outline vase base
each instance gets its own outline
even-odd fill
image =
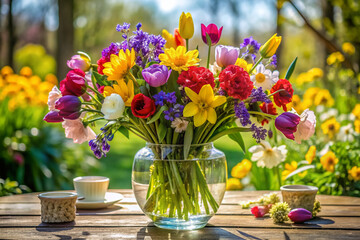
[[[156,221],[154,221],[154,225],[160,228],[166,229],[177,230],[192,230],[199,229],[205,227],[208,221],[211,217],[212,216],[192,216],[188,221],[184,220],[180,220],[175,218],[166,218],[156,219]]]

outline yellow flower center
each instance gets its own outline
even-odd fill
[[[205,103],[203,101],[201,104],[200,102],[198,106],[200,109],[200,111],[207,110],[209,106]]]
[[[261,83],[265,81],[265,75],[263,73],[260,73],[256,74],[255,78],[257,82]]]
[[[175,58],[174,61],[174,65],[178,66],[182,66],[186,64],[187,62],[187,60],[183,57],[177,57],[179,58]]]

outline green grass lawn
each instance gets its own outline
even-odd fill
[[[134,135],[130,136],[130,140],[125,138],[121,134],[117,134],[113,141],[111,143],[111,149],[106,158],[102,158],[98,168],[91,171],[87,175],[95,175],[106,176],[110,178],[110,184],[109,188],[116,189],[127,188],[131,188],[131,175],[133,159],[138,150],[145,146],[145,142],[141,139]],[[228,165],[228,171],[230,175],[231,168],[244,158],[244,154],[238,145],[227,137],[225,137],[215,142],[215,147],[222,151],[226,154]],[[251,137],[244,136],[245,143],[247,148],[255,143],[254,142]]]

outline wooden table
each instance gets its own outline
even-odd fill
[[[242,239],[360,239],[360,198],[329,196],[322,195],[318,196],[322,206],[322,211],[317,218],[304,224],[295,224],[287,223],[275,225],[269,217],[256,219],[251,215],[249,209],[243,209],[236,203],[240,201],[254,199],[270,191],[253,191],[249,192],[239,191],[227,192],[218,213],[211,219],[206,227],[200,230],[186,231],[165,230],[155,227],[151,222],[141,211],[137,205],[131,190],[111,190],[123,194],[125,198],[119,203],[106,209],[98,210],[77,210],[76,222],[61,224],[49,224],[41,223],[40,216],[40,204],[36,193],[4,197],[0,197],[0,239],[24,239],[28,238],[37,239],[104,239],[108,238],[123,239]]]

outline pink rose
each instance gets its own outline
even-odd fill
[[[55,102],[62,97],[60,90],[56,87],[58,86],[54,86],[50,92],[49,91],[48,101],[48,105],[49,111],[51,111],[55,110]]]
[[[295,139],[294,139],[296,143],[301,144],[302,139],[303,140],[307,140],[314,134],[315,130],[316,122],[316,118],[314,112],[309,110],[310,109],[306,109],[300,116],[300,121],[297,127],[297,131],[294,134]]]
[[[96,138],[96,135],[93,130],[89,127],[85,128],[81,120],[82,119],[71,120],[67,120],[66,118],[62,124],[63,127],[65,131],[65,137],[73,139],[74,143],[78,143],[80,144],[86,141],[89,141]]]

